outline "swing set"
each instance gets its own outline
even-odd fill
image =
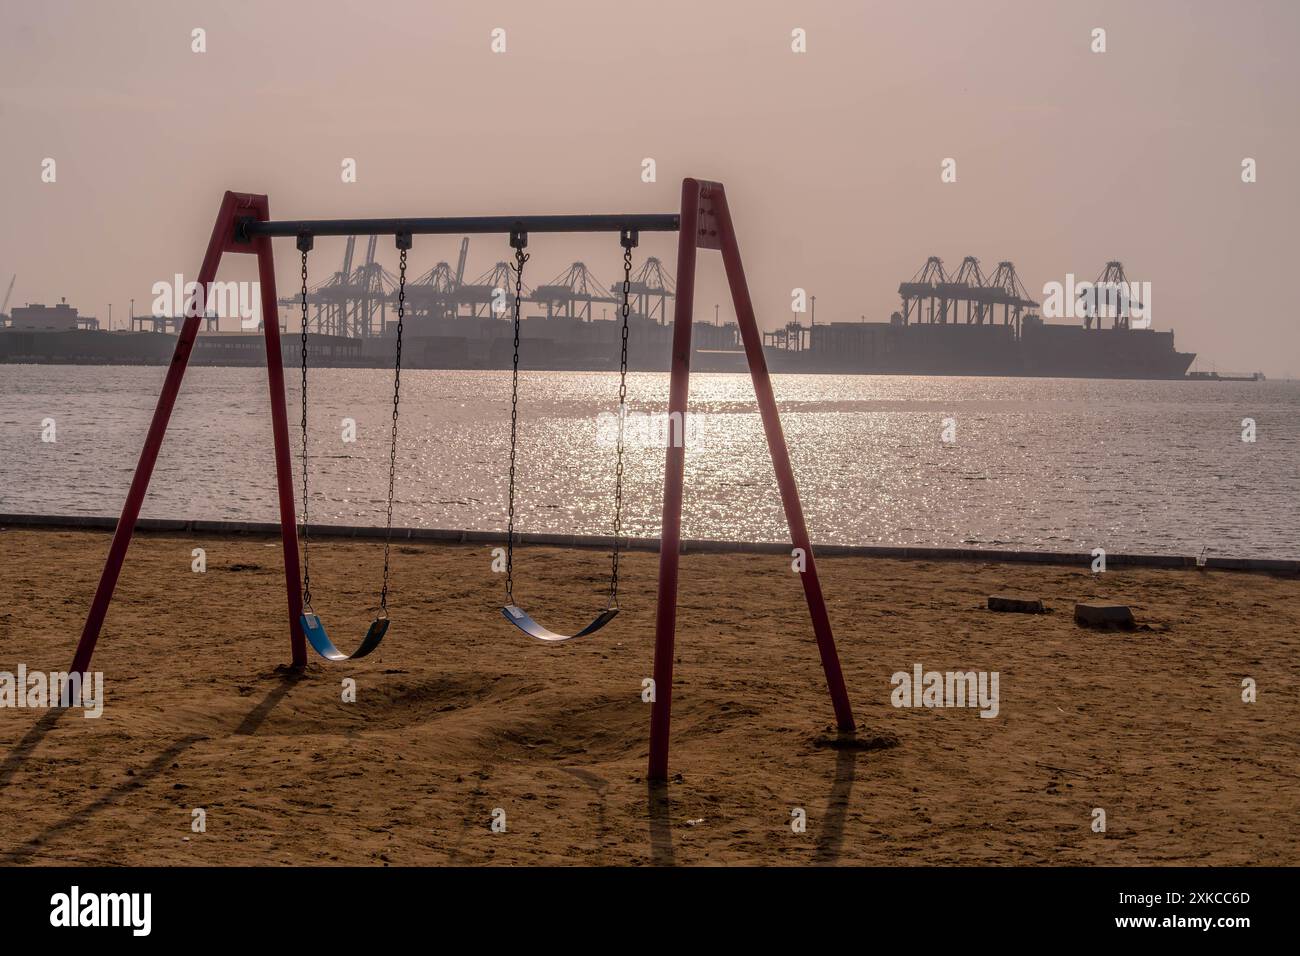
[[[292,664],[305,666],[307,644],[329,661],[358,660],[375,651],[387,633],[391,535],[396,469],[407,254],[416,234],[506,234],[514,251],[513,358],[504,617],[528,636],[557,644],[598,632],[619,614],[618,600],[631,257],[641,232],[678,232],[677,293],[674,310],[668,420],[684,423],[687,410],[695,275],[698,249],[720,251],[793,544],[805,556],[801,579],[839,731],[850,734],[855,725],[771,384],[724,189],[720,183],[687,179],[682,184],[680,213],[656,214],[271,221],[267,196],[226,192],[197,278],[200,289],[209,290],[224,254],[256,255],[263,317],[278,315],[271,239],[295,236],[301,256],[302,413],[301,420],[302,555],[301,569],[278,320],[262,322],[265,340]],[[606,605],[587,626],[569,635],[544,628],[517,603],[513,587],[522,279],[529,233],[618,233],[623,251],[619,404],[611,574]],[[357,649],[349,654],[336,647],[312,606],[309,559],[307,266],[315,236],[393,235],[400,255],[388,485],[382,580],[375,617]],[[648,777],[652,781],[667,781],[685,454],[685,426],[672,435],[666,453],[655,635]],[[185,318],[70,670],[87,673],[118,580],[202,318],[201,308]]]

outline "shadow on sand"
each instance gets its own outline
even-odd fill
[[[114,805],[160,775],[173,762],[196,743],[211,738],[202,734],[190,734],[179,739],[158,755],[143,769],[138,770],[124,782],[75,812],[48,826],[34,837],[0,855],[0,865],[25,864],[54,838],[83,826],[97,814]],[[7,786],[18,769],[59,721],[65,709],[57,709],[46,713],[11,751],[0,766],[0,790]],[[303,677],[302,673],[286,669],[280,674],[276,684],[240,724],[234,733],[247,735],[255,732],[274,708]]]
[[[652,864],[658,866],[674,866],[675,862],[672,838],[671,804],[667,782],[648,782],[648,812],[651,856]]]
[[[67,709],[58,708],[47,711],[9,752],[0,766],[0,792],[4,791],[17,771],[45,737],[58,723]]]
[[[814,865],[834,865],[840,858],[843,846],[844,832],[854,784],[859,755],[867,752],[888,749],[898,746],[899,739],[891,735],[864,735],[854,730],[817,738],[814,742],[817,747],[834,749],[836,754],[835,765],[823,822],[817,842]]]
[[[856,772],[857,751],[846,746],[836,749],[835,766],[830,795],[828,799],[823,822],[818,838],[814,861],[816,865],[832,865],[838,861],[842,850],[845,823]]]
[[[889,735],[860,735],[855,732],[831,734],[814,740],[815,746],[835,750],[835,764],[823,822],[817,842],[813,861],[815,865],[833,865],[840,859],[859,755],[865,752],[892,748],[898,745],[898,739]],[[648,814],[651,858],[654,866],[676,866],[672,835],[671,802],[667,783],[649,783],[648,788]]]

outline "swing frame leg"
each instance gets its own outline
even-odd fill
[[[653,679],[655,696],[652,702],[648,777],[651,782],[667,782],[680,548],[690,356],[697,249],[720,249],[793,545],[803,551],[806,563],[801,579],[839,731],[847,733],[855,730],[855,724],[774,395],[736,238],[723,187],[718,183],[685,179],[682,188],[669,402],[669,444],[666,454]]]
[[[299,620],[301,605],[296,519],[284,392],[284,382],[271,240],[261,235],[248,243],[233,242],[237,217],[270,220],[267,196],[225,192],[197,280],[205,294],[213,282],[224,252],[257,255],[275,451],[275,459],[293,665],[306,665],[305,641]],[[71,672],[87,672],[125,559],[205,309],[191,311],[201,313],[185,317],[146,438],[71,665]]]

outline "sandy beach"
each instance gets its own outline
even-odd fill
[[[670,786],[652,791],[645,782],[649,708],[640,695],[652,658],[656,555],[626,555],[624,613],[600,634],[560,646],[538,645],[504,623],[488,545],[395,544],[391,632],[367,661],[290,672],[279,542],[265,537],[138,534],[94,659],[107,688],[103,717],[87,720],[79,711],[0,710],[0,857],[5,863],[226,864],[1300,864],[1300,695],[1300,583],[1293,575],[1119,568],[1098,577],[1079,567],[824,557],[818,562],[860,731],[847,747],[831,730],[831,710],[798,580],[781,555],[688,554],[683,557]],[[107,533],[9,528],[0,533],[0,671],[66,669],[109,543]],[[571,628],[599,609],[608,559],[602,552],[532,547],[520,551],[516,595],[545,624]],[[349,648],[362,637],[377,592],[381,543],[331,539],[312,546],[315,604],[337,642]],[[890,675],[923,668],[999,672],[1000,708],[992,720],[969,708],[894,708]],[[1073,623],[1073,603],[1096,598],[1131,604],[1140,626],[1136,631],[1088,631]],[[1043,598],[1051,613],[1024,616],[987,611],[986,596],[1004,590]],[[206,549],[207,572],[191,572],[192,550]],[[343,679],[356,679],[357,701],[342,702]],[[1245,677],[1258,685],[1257,703],[1242,702]],[[1106,832],[1092,832],[1095,807],[1106,811]],[[806,833],[791,830],[795,810],[806,813]],[[193,832],[194,809],[205,811],[206,832]],[[505,810],[505,833],[490,828],[496,809]]]

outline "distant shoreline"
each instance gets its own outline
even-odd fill
[[[814,544],[818,557],[864,557],[924,560],[1046,564],[1089,567],[1094,559],[1090,553],[949,547]],[[249,535],[279,538],[280,527],[277,523],[192,519],[139,519],[135,530],[144,533],[185,533],[203,535]],[[114,530],[118,518],[107,516],[0,514],[0,532],[8,526],[36,529]],[[394,527],[393,539],[469,544],[500,543],[505,535],[500,531]],[[682,553],[729,553],[786,554],[791,546],[785,542],[754,542],[688,538],[682,542]],[[1206,569],[1300,574],[1300,560],[1206,556]],[[519,533],[516,539],[527,545],[605,550],[613,545],[611,536],[543,533]],[[1188,555],[1106,553],[1107,567],[1197,568],[1197,557]],[[324,537],[383,540],[383,528],[368,526],[313,524],[310,531],[314,538]],[[622,538],[622,549],[658,552],[659,538]]]
[[[769,353],[769,372],[774,375],[800,375],[878,377],[1051,379],[1056,378],[1099,381],[1131,381],[1296,383],[1300,378],[1246,374],[1189,372],[1180,377],[1062,375],[1053,373],[961,371],[910,372],[847,369],[782,367],[771,362]],[[164,367],[170,364],[170,357],[143,358],[137,361],[125,361],[118,357],[100,362],[82,358],[35,360],[25,355],[20,361],[0,353],[0,364],[18,367],[43,367],[122,368]],[[743,352],[696,351],[692,357],[691,370],[692,374],[749,374]],[[598,365],[594,363],[566,366],[521,362],[520,369],[528,372],[593,373],[618,371],[614,364]],[[242,362],[228,360],[216,362],[192,355],[188,367],[234,369],[265,368],[264,356],[258,355]],[[391,359],[365,358],[349,362],[330,360],[315,363],[315,368],[392,370]],[[403,362],[406,369],[425,371],[510,371],[510,365],[482,366],[410,364]],[[632,364],[630,372],[666,374],[671,370],[666,366],[639,366]]]

